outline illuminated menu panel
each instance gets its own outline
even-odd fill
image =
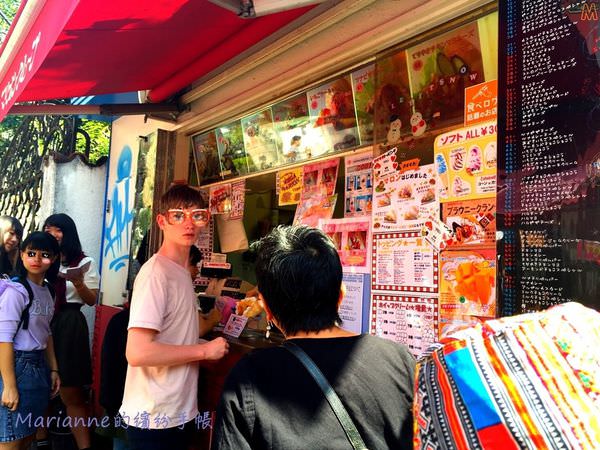
[[[498,229],[503,235],[498,245],[501,315],[508,315],[542,309],[568,301],[578,301],[600,310],[600,19],[600,3],[590,1],[529,0],[500,2],[499,82]]]

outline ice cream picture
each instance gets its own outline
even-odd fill
[[[491,142],[486,145],[484,152],[485,166],[488,169],[495,169],[497,165],[497,146],[496,142]]]
[[[481,150],[478,146],[474,146],[470,148],[466,170],[469,175],[476,173],[481,172],[482,168],[482,159]]]
[[[463,196],[468,195],[471,191],[471,187],[469,183],[464,180],[460,177],[456,177],[454,180],[453,185],[453,191],[454,195],[459,196]]]
[[[464,168],[465,164],[465,152],[464,148],[453,149],[450,155],[451,165],[453,171],[460,171]]]
[[[448,170],[446,161],[443,154],[440,153],[435,156],[435,165],[437,176],[440,182],[439,193],[440,197],[444,198],[448,198],[448,189],[449,185]]]

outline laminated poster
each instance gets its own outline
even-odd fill
[[[350,219],[339,219],[321,220],[318,227],[327,234],[334,242],[339,253],[344,272],[355,273],[370,273],[371,267],[370,256],[371,228],[370,224],[371,222],[370,218],[354,218]]]
[[[379,178],[375,186],[373,196],[373,227],[375,231],[420,230],[426,220],[430,217],[439,217],[439,204],[437,200],[436,179],[434,171],[434,165],[425,165],[412,170],[400,171]]]
[[[334,159],[318,163],[310,164],[303,166],[303,191],[302,196],[307,197],[314,194],[322,192],[330,196],[334,194],[336,185],[340,159]]]
[[[371,327],[371,334],[406,345],[416,358],[432,344],[437,341],[438,333],[438,310],[437,299],[433,297],[407,297],[395,295],[374,294],[372,302]]]
[[[358,146],[358,134],[351,80],[349,75],[332,81],[307,92],[310,118],[316,129],[323,129],[322,134],[330,136],[333,151],[337,151]]]
[[[231,202],[232,204],[229,219],[239,219],[243,218],[244,214],[245,200],[245,180],[240,180],[231,184]]]
[[[373,143],[374,137],[374,112],[373,107],[375,91],[375,65],[371,64],[352,73],[351,77],[354,95],[355,108],[358,121],[358,127],[360,139],[360,144],[364,145]]]
[[[230,212],[232,207],[232,199],[231,184],[227,183],[229,184],[224,184],[210,187],[209,196],[209,206],[211,214],[225,214]]]
[[[205,184],[216,181],[221,179],[221,169],[217,145],[215,131],[193,136],[192,140],[194,160],[195,164],[198,182],[200,184]]]
[[[458,251],[449,250],[441,252],[440,259],[440,313],[446,316],[453,315],[469,315],[487,317],[496,317],[496,253],[495,249],[482,249],[466,251]]]
[[[340,305],[339,314],[342,321],[341,328],[351,332],[360,334],[362,331],[363,305],[364,289],[365,277],[360,274],[354,274],[343,272],[343,282],[346,289],[346,293]]]
[[[464,126],[469,126],[477,123],[493,121],[497,121],[498,107],[498,81],[495,79],[477,85],[466,88],[465,93]]]
[[[279,206],[290,205],[299,203],[301,196],[303,185],[302,181],[303,167],[285,170],[277,172],[277,193],[279,201]]]
[[[274,128],[272,113],[270,108],[241,119],[241,124],[245,149],[248,159],[250,172],[267,170],[278,166],[283,163],[283,159],[281,158],[279,137]]]
[[[450,202],[442,204],[442,219],[448,228],[452,230],[453,237],[448,243],[448,249],[453,249],[485,246],[486,247],[495,248],[496,242],[496,197],[490,198],[460,201],[456,202]]]
[[[311,122],[308,110],[308,103],[306,94],[299,94],[272,106],[274,125],[274,129],[278,135],[281,146],[281,160],[283,164],[293,163],[307,159],[313,156],[321,155],[330,151],[332,147],[327,134],[327,139],[321,139],[321,129],[316,130]]]
[[[437,187],[440,202],[492,197],[496,196],[497,154],[497,126],[494,121],[458,129],[441,135],[436,138],[434,146],[435,169],[438,179]]]
[[[378,156],[373,159],[373,174],[375,186],[383,177],[385,177],[390,174],[396,173],[400,166],[397,160],[397,148],[393,148]]]
[[[438,293],[438,254],[430,243],[418,232],[398,232],[396,233],[374,233],[372,251],[372,291],[384,292],[395,291],[426,293]]]
[[[484,77],[483,62],[477,22],[472,22],[454,30],[408,49],[408,68],[410,73],[411,89],[415,109],[428,124],[435,116],[437,124],[442,126],[449,122],[455,122],[457,118],[462,122],[464,106],[465,88],[485,81]]]
[[[454,241],[454,234],[450,228],[440,220],[437,217],[431,216],[424,222],[420,232],[423,237],[433,246],[435,251],[439,251],[444,249]]]
[[[203,261],[209,261],[211,258],[213,249],[214,221],[211,216],[208,226],[202,227],[198,238],[195,243],[196,247],[201,251]],[[194,281],[194,285],[201,286],[207,286],[210,280],[210,279],[199,275]],[[200,190],[201,193],[208,199],[210,194],[205,190]],[[205,202],[208,204],[208,200]]]
[[[302,197],[302,198],[296,210],[293,225],[303,224],[312,227],[317,227],[320,219],[331,219],[334,211],[337,198],[337,194],[330,196],[328,196],[322,193],[317,193],[307,197]]]
[[[221,177],[232,177],[246,174],[250,171],[249,163],[249,159],[245,151],[242,128],[240,120],[220,127],[216,129],[216,135],[217,143],[221,165]],[[251,170],[254,171],[254,166]]]
[[[373,189],[372,166],[372,151],[362,153],[346,157],[345,162],[346,173],[345,180],[345,200],[344,217],[353,217],[366,216],[370,217],[372,212],[372,197]]]
[[[392,146],[397,145],[407,137],[412,135],[410,120],[412,114],[410,90],[406,50],[397,53],[378,58],[376,64],[377,89],[373,104],[375,125],[374,123],[375,142],[382,143],[386,146]]]

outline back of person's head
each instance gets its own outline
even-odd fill
[[[43,251],[47,252],[52,256],[50,257],[58,256],[60,252],[60,247],[56,239],[50,233],[39,231],[35,231],[28,235],[22,242],[20,246],[20,251],[22,252],[30,250]],[[56,259],[50,268],[46,273],[46,278],[51,279],[55,278],[59,269],[59,258]],[[15,272],[17,276],[23,277],[27,277],[27,271],[24,266],[21,258],[19,258],[16,265]]]
[[[50,226],[58,228],[62,231],[63,235],[60,245],[60,249],[63,259],[65,259],[67,263],[71,263],[81,256],[83,252],[80,240],[75,223],[71,217],[63,213],[58,213],[48,217],[44,223],[43,229]]]
[[[205,202],[199,191],[185,184],[175,184],[168,189],[162,196],[160,200],[159,209],[160,213],[164,214],[170,209],[174,209],[205,208],[206,206]]]
[[[193,244],[190,248],[189,261],[191,265],[197,265],[202,259],[202,254],[198,248],[194,245]]]
[[[341,322],[338,312],[338,305],[342,279],[342,268],[339,256],[331,239],[320,230],[303,226],[279,226],[255,244],[257,253],[256,270],[258,289],[272,313],[285,333],[289,335],[299,332],[314,332],[327,329]]]
[[[22,239],[23,231],[23,226],[17,218],[10,216],[2,215],[4,216],[0,216],[0,235],[4,240],[4,234],[12,229],[14,231],[20,241]]]

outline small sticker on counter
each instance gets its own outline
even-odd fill
[[[244,316],[235,314],[231,314],[224,328],[223,333],[236,338],[239,337],[243,330],[249,318]]]

